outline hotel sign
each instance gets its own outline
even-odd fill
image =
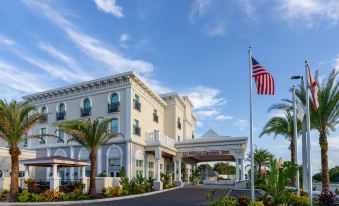
[[[229,155],[229,151],[219,150],[214,150],[210,151],[195,151],[187,152],[183,152],[183,157],[187,157],[202,156],[212,156],[225,155]]]

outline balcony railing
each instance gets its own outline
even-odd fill
[[[108,104],[108,113],[120,112],[119,111],[119,107],[120,103],[110,103],[112,104]]]
[[[159,116],[157,114],[153,114],[153,121],[158,123]]]
[[[81,109],[81,112],[80,116],[82,117],[86,117],[91,115],[91,108],[87,109]]]
[[[145,142],[148,143],[156,143],[166,145],[172,147],[174,147],[174,139],[171,138],[167,136],[162,134],[158,131],[154,131],[156,132],[147,133],[146,136]]]
[[[141,134],[141,128],[137,126],[133,126],[133,134],[140,136]]]
[[[134,109],[137,109],[135,110],[141,111],[141,103],[139,101],[133,100],[134,102]]]
[[[39,119],[39,123],[47,123],[48,121],[48,114],[43,114],[43,116]]]
[[[65,120],[66,111],[65,113],[65,111],[63,112],[57,112],[56,115],[56,121]]]

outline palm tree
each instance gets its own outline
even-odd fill
[[[318,77],[318,72],[316,72],[315,79],[319,86],[318,99],[319,103],[319,107],[317,111],[314,109],[314,105],[312,99],[310,101],[310,115],[311,129],[316,129],[319,133],[319,142],[321,150],[322,177],[322,190],[325,192],[329,191],[329,181],[328,158],[328,144],[327,137],[330,133],[330,131],[335,131],[336,126],[338,122],[339,108],[339,94],[338,89],[339,83],[337,80],[337,76],[339,72],[334,68],[327,78],[327,79],[322,82],[322,84],[319,84]],[[296,94],[303,103],[306,104],[305,94],[305,90],[301,86],[296,90]]]
[[[262,165],[263,165],[268,163],[270,158],[271,157],[273,156],[268,150],[264,149],[255,149],[254,154],[254,159],[255,165],[258,165],[258,175],[260,179],[262,176],[261,169]],[[247,159],[249,162],[251,158],[249,154]]]
[[[89,151],[89,156],[91,164],[89,194],[93,196],[96,194],[96,183],[95,185],[96,171],[95,167],[96,165],[96,155],[97,149],[105,144],[111,139],[117,137],[122,136],[122,134],[109,131],[109,125],[114,118],[102,119],[104,118],[98,118],[93,121],[89,119],[78,120],[66,121],[56,124],[57,127],[72,137],[68,141],[74,141],[79,143]]]
[[[9,145],[9,151],[11,158],[11,172],[10,195],[10,200],[15,201],[19,193],[19,184],[18,180],[19,176],[19,157],[21,153],[20,149],[18,145],[22,142],[30,138],[41,138],[43,135],[27,135],[28,130],[30,130],[34,125],[38,123],[40,119],[44,118],[44,114],[37,113],[31,114],[35,109],[35,107],[31,106],[27,103],[18,103],[14,100],[8,103],[6,100],[0,100],[0,138],[6,141]]]
[[[282,107],[283,104],[275,104],[270,107],[269,111],[276,110],[274,109],[283,110],[284,112],[284,117],[274,117],[269,120],[265,125],[262,132],[261,131],[260,138],[264,135],[269,135],[273,134],[275,139],[278,135],[284,136],[283,137],[290,142],[290,144],[289,148],[291,152],[291,161],[293,165],[297,164],[295,157],[296,146],[294,140],[294,130],[293,125],[294,121],[290,106],[286,104],[286,105]],[[298,135],[301,131],[301,123],[299,120],[297,123],[297,127]]]

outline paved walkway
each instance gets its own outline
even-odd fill
[[[89,206],[146,206],[174,206],[172,205],[179,206],[200,206],[207,205],[207,201],[206,197],[209,189],[196,188],[181,188],[179,189],[149,196],[130,199],[122,200],[107,202],[84,204],[82,205]],[[216,190],[215,199],[219,199],[227,194],[228,190]]]

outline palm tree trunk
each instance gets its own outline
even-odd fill
[[[18,182],[19,174],[19,156],[21,153],[21,152],[17,145],[11,145],[9,151],[9,152],[11,156],[11,174],[10,193],[10,201],[16,201],[19,193],[19,180]]]
[[[259,168],[258,175],[260,179],[262,175],[261,174],[261,163],[259,163],[258,170]]]
[[[90,178],[89,195],[96,195],[96,185],[95,181],[96,177],[96,151],[91,151],[90,154],[91,170]]]
[[[290,144],[291,158],[291,162],[292,166],[294,166],[298,163],[296,163],[295,154],[296,150],[294,142],[294,138],[291,138]],[[294,175],[292,178],[293,185],[296,186],[296,178]]]
[[[321,150],[321,155],[322,173],[322,191],[324,192],[328,192],[329,190],[329,178],[328,161],[328,144],[327,137],[325,132],[321,132],[320,135],[319,142]]]

